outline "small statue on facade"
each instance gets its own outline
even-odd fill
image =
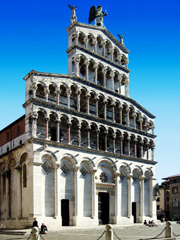
[[[124,45],[123,36],[123,34],[119,35],[120,34],[117,34],[120,39],[120,43],[123,45]]]
[[[76,10],[77,6],[72,6],[68,4],[69,7],[72,11],[71,20],[71,24],[77,21],[76,12]]]
[[[97,8],[94,6],[92,6],[90,10],[89,17],[89,23],[91,23],[95,18],[95,26],[97,26],[104,27],[103,20],[104,16],[108,15],[107,14],[107,13],[106,9],[105,11],[102,11],[102,6],[98,6]]]

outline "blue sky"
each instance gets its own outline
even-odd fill
[[[155,133],[157,136],[155,158],[157,162],[157,182],[161,183],[161,178],[180,173],[179,141],[180,131],[179,121],[180,117],[180,16],[180,3],[178,0],[164,1],[157,0],[145,1],[138,0],[116,1],[103,1],[57,0],[45,1],[35,0],[27,1],[18,0],[14,1],[10,0],[1,2],[0,15],[0,111],[0,129],[2,129],[25,113],[22,105],[25,100],[25,85],[24,76],[33,69],[41,72],[46,72],[67,74],[68,65],[66,51],[68,46],[66,29],[70,24],[71,11],[67,5],[68,4],[77,6],[77,21],[84,23],[88,23],[89,8],[93,5],[102,5],[104,10],[106,9],[108,13],[104,20],[105,27],[117,38],[117,34],[123,34],[125,46],[130,50],[129,58],[130,78],[130,97],[133,98],[144,107],[156,116],[155,125],[156,123]]]

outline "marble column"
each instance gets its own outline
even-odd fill
[[[132,217],[132,208],[131,193],[131,189],[132,181],[132,177],[133,176],[129,175],[127,177],[127,202],[128,200],[127,205],[127,217],[130,218]]]
[[[92,129],[88,128],[87,129],[87,148],[91,148],[90,145],[90,130]]]
[[[130,109],[128,108],[126,109],[127,117],[127,127],[129,127],[129,115]]]
[[[60,94],[60,90],[57,90],[56,93],[56,104],[59,105]]]
[[[123,155],[123,137],[120,137],[120,155]]]
[[[105,152],[107,152],[107,138],[108,132],[106,131],[104,132],[105,142]]]
[[[103,87],[106,87],[106,77],[107,69],[105,67],[102,71],[103,75]]]
[[[80,91],[78,90],[76,91],[77,97],[77,111],[80,112]]]
[[[87,103],[86,109],[86,113],[89,114],[89,103],[90,95],[88,93],[86,96],[86,105]]]
[[[112,121],[115,122],[115,104],[112,104]]]
[[[95,74],[94,79],[95,77],[94,81],[97,85],[97,76],[98,64],[95,64],[94,66]]]
[[[96,130],[96,150],[99,150],[99,130]]]
[[[74,170],[74,213],[75,221],[77,221],[77,218],[79,214],[79,183],[78,178],[79,168],[80,168],[79,166],[75,166],[73,170]],[[77,222],[74,223],[77,224]]]
[[[98,117],[98,100],[100,99],[96,98],[95,101],[95,105],[96,103],[95,107],[96,117]]]
[[[111,81],[111,90],[114,91],[114,79],[115,73],[113,72],[110,73]]]
[[[113,144],[113,153],[115,153],[115,149],[116,151],[115,146],[116,134],[113,134],[112,138]]]
[[[122,126],[122,107],[120,105],[119,112],[119,122]]]
[[[129,97],[129,83],[127,83],[125,84],[126,88],[126,96]]]
[[[36,137],[37,135],[37,119],[38,115],[35,113],[34,115],[33,113],[32,120],[32,137]]]
[[[150,177],[149,180],[149,214],[152,219],[153,216],[153,190],[152,181],[152,177]]]
[[[82,127],[78,126],[78,145],[80,148],[81,144],[81,128]]]
[[[122,75],[118,76],[119,84],[119,92],[121,95],[121,86],[122,76],[120,76]]]
[[[56,133],[57,137],[56,135],[56,141],[59,142],[60,140],[60,120],[56,120]]]
[[[140,177],[139,180],[140,195],[140,196],[139,211],[140,219],[141,223],[143,221],[144,209],[144,178],[142,177]]]
[[[76,76],[80,77],[79,76],[79,66],[80,58],[78,55],[75,60],[75,72]]]
[[[47,103],[48,101],[49,90],[47,89],[45,89],[45,99]]]
[[[118,223],[119,207],[120,198],[119,187],[119,177],[120,173],[116,172],[117,173],[114,173],[115,189],[115,197],[114,201],[115,199],[115,203],[114,207],[115,205],[115,210],[114,223],[116,224]]]
[[[107,117],[107,101],[102,102],[104,103],[104,118],[106,121]]]
[[[94,53],[97,53],[97,40],[95,39],[93,40],[94,48]]]
[[[130,138],[127,138],[127,155],[130,156]]]
[[[95,178],[95,174],[97,171],[97,169],[93,168],[91,171],[91,218],[94,219],[95,217],[95,205],[96,189]]]
[[[48,134],[49,126],[48,128],[49,123],[48,125],[49,121],[49,117],[45,117],[45,139],[48,140],[49,138]]]
[[[146,145],[147,155],[147,160],[149,160],[149,144]]]
[[[71,90],[69,88],[67,91],[67,107],[70,108],[70,100]]]
[[[87,60],[85,61],[86,71],[86,81],[90,80],[89,79],[89,64],[90,64],[89,60]]]
[[[142,124],[143,120],[140,116],[139,122],[140,126],[140,131],[142,131]]]
[[[137,158],[137,140],[134,140],[134,157]]]
[[[137,114],[135,113],[133,113],[133,123],[135,130],[136,128],[136,120]]]
[[[68,123],[67,126],[68,127],[67,132],[67,142],[70,146],[71,142],[70,131],[71,123]]]
[[[143,142],[140,142],[140,158],[143,158]]]
[[[152,161],[155,161],[155,156],[154,158],[155,154],[154,151],[155,153],[155,146],[153,146],[152,149]]]

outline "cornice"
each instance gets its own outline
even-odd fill
[[[139,163],[149,164],[151,165],[155,165],[158,163],[155,161],[138,158],[136,158],[129,156],[125,155],[121,155],[113,153],[107,152],[100,150],[90,149],[85,147],[81,147],[73,145],[71,145],[54,141],[42,139],[32,137],[26,141],[29,143],[34,144],[39,144],[43,146],[43,145],[47,144],[47,145],[52,147],[56,147],[59,149],[64,149],[78,151],[81,153],[91,153],[101,157],[107,157],[107,156],[116,158],[116,160],[122,160],[133,161]]]

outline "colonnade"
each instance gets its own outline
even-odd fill
[[[103,119],[115,123],[147,132],[152,128],[152,134],[154,134],[154,124],[150,121],[149,121],[131,106],[126,105],[125,103],[121,104],[117,101],[110,98],[104,98],[103,95],[96,96],[93,92],[87,92],[83,89],[79,90],[73,86],[69,89],[63,87],[58,90],[55,89],[55,87],[49,87],[51,91],[44,89],[41,84],[41,91],[37,87],[33,91],[33,97],[36,98],[42,97],[47,102],[53,102],[60,106],[75,110],[79,112],[83,112],[89,115],[92,115]]]

